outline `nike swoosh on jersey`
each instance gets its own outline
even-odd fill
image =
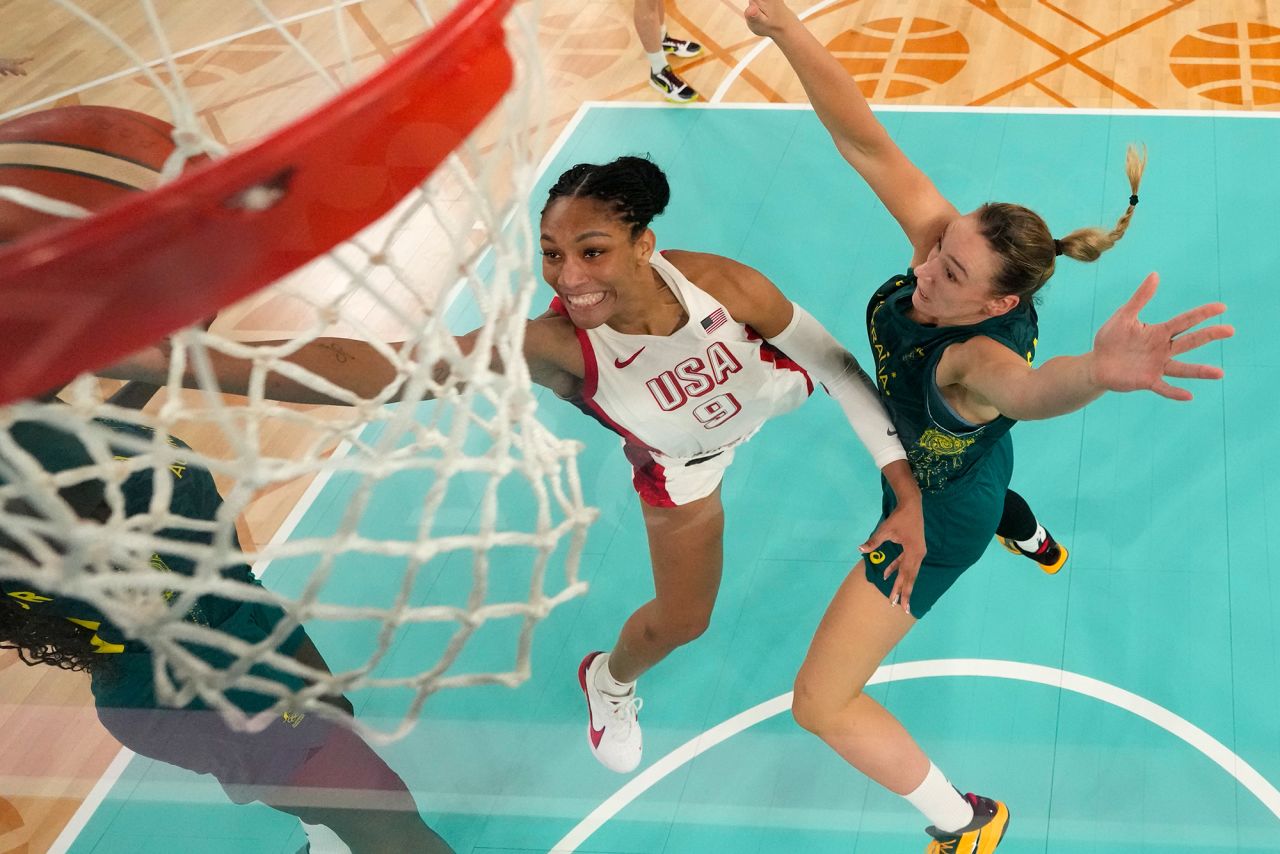
[[[642,347],[625,360],[615,358],[614,363],[616,368],[621,369],[627,366],[636,359],[645,348],[646,347]]]

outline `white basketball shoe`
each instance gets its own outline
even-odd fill
[[[587,735],[591,750],[596,759],[608,769],[621,773],[627,773],[635,769],[641,761],[643,739],[637,717],[643,701],[636,697],[634,686],[626,696],[613,696],[596,688],[595,677],[597,672],[607,665],[608,653],[598,651],[588,654],[579,666],[579,682],[587,701],[589,717]]]

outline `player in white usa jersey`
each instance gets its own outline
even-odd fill
[[[527,324],[523,351],[533,380],[583,409],[624,438],[648,534],[656,596],[628,617],[611,652],[592,652],[583,661],[578,672],[589,710],[588,740],[595,757],[614,771],[632,771],[642,757],[634,680],[676,648],[700,636],[709,623],[721,579],[724,519],[719,486],[736,444],[746,439],[770,416],[796,407],[811,390],[810,376],[836,400],[896,494],[898,505],[861,547],[866,552],[889,539],[904,547],[900,558],[886,567],[906,603],[925,552],[920,492],[873,385],[850,354],[807,312],[791,303],[764,274],[730,259],[705,253],[672,250],[657,257],[650,221],[664,209],[671,193],[664,173],[646,158],[622,157],[606,165],[580,164],[564,172],[552,188],[541,218],[543,277],[557,294],[552,309]],[[365,398],[375,397],[397,379],[395,368],[366,342],[323,337],[298,349],[287,359]],[[279,374],[271,374],[264,389],[268,398],[306,403],[340,402]],[[168,367],[162,351],[142,354],[110,375],[163,383]],[[249,381],[249,362],[210,352],[223,392],[243,392]],[[474,346],[474,332],[458,339],[464,352]]]
[[[811,388],[801,366],[837,400],[893,487],[909,504],[903,516],[887,518],[868,544],[890,539],[907,544],[912,556],[902,559],[900,576],[910,582],[923,554],[916,525],[917,487],[871,386],[853,359],[811,316],[793,304],[760,272],[721,256],[680,250],[654,255],[655,237],[648,224],[667,204],[670,190],[662,171],[647,160],[627,156],[604,165],[580,164],[565,172],[551,189],[542,217],[543,276],[557,294],[551,313],[530,324],[526,349],[534,379],[575,403],[624,437],[649,537],[656,596],[629,616],[611,652],[590,652],[579,667],[579,681],[588,702],[588,741],[596,758],[620,773],[634,769],[642,757],[635,679],[676,648],[702,635],[709,622],[721,578],[724,520],[718,485],[734,445],[748,438],[768,416],[795,407]]]

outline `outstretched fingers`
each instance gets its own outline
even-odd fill
[[[1228,308],[1221,301],[1202,305],[1184,312],[1159,325],[1173,335],[1178,335],[1196,326],[1207,319],[1224,313]]]
[[[1143,281],[1139,287],[1117,313],[1131,316],[1135,318],[1149,302],[1156,292],[1159,282],[1159,274],[1153,271]]]
[[[1213,326],[1196,330],[1187,334],[1178,335],[1172,339],[1171,355],[1180,355],[1214,341],[1234,336],[1234,328],[1226,324],[1218,324]],[[1201,320],[1192,321],[1193,326]],[[1213,314],[1222,313],[1218,311]]]
[[[1186,390],[1172,385],[1162,380],[1157,380],[1150,388],[1151,391],[1165,398],[1177,401],[1189,401],[1193,399],[1192,394]]]
[[[1183,362],[1171,359],[1164,368],[1164,375],[1168,377],[1196,379],[1221,379],[1224,374],[1223,370],[1219,367],[1208,365]]]
[[[1225,376],[1221,367],[1170,360],[1165,365],[1163,372],[1166,377],[1185,379],[1218,380]],[[1179,401],[1188,401],[1194,399],[1190,391],[1172,385],[1162,380],[1157,380],[1151,387],[1152,391],[1164,397]]]

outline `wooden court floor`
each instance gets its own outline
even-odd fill
[[[1062,0],[840,0],[812,13],[809,25],[854,75],[875,104],[1113,109],[1280,111],[1280,0],[1132,0],[1122,3]],[[23,666],[11,652],[0,653],[0,854],[34,854],[48,849],[114,755],[118,746],[98,727],[82,676]],[[178,70],[201,107],[199,117],[214,137],[230,145],[255,137],[285,101],[324,96],[312,73],[297,66],[282,38],[270,31],[236,37],[258,23],[247,3],[199,4],[172,0],[156,4],[172,20],[190,20],[170,33],[176,50],[186,50]],[[110,104],[157,112],[154,98],[134,74],[109,79],[117,69],[97,43],[53,13],[44,0],[3,0],[0,58],[29,58],[25,76],[0,77],[0,116],[15,114],[33,105]],[[551,141],[585,100],[655,101],[626,2],[546,0],[538,34],[551,110]],[[776,50],[763,48],[741,21],[742,4],[727,0],[668,0],[668,30],[703,42],[705,53],[676,67],[705,99],[729,103],[804,102],[803,92]],[[405,45],[413,33],[404,24],[409,0],[369,0],[346,5],[359,69],[370,68]],[[249,544],[268,540],[306,486],[300,483],[262,497],[242,523],[242,536]],[[287,327],[267,299],[228,314],[227,329],[252,339]],[[291,0],[270,5],[282,17],[326,5],[315,0]],[[124,0],[99,0],[83,4],[101,14],[131,15]],[[324,40],[318,19],[299,20],[298,36]]]

